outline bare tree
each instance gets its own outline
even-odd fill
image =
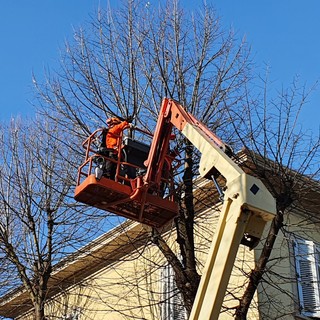
[[[268,81],[264,80],[264,91],[263,100],[256,103],[250,102],[247,109],[248,115],[243,121],[243,125],[235,128],[237,136],[241,138],[241,144],[246,148],[253,166],[249,170],[262,179],[276,199],[276,214],[269,231],[258,259],[249,276],[247,285],[236,309],[235,319],[240,320],[247,319],[247,314],[258,286],[267,281],[268,273],[272,273],[272,268],[267,266],[276,240],[280,232],[289,239],[289,227],[285,222],[290,220],[290,215],[298,210],[305,218],[304,229],[308,223],[315,228],[320,220],[313,215],[319,208],[319,202],[311,195],[313,190],[319,190],[319,180],[320,172],[319,165],[320,139],[319,134],[303,128],[300,115],[306,106],[309,97],[315,87],[308,89],[304,86],[300,86],[296,78],[290,88],[281,90],[276,97],[269,98],[270,87]],[[268,315],[264,315],[264,319],[269,319]],[[275,288],[281,289],[274,283]],[[294,300],[294,296],[289,297]]]
[[[130,0],[116,12],[99,10],[90,25],[76,33],[73,43],[67,44],[60,71],[48,78],[45,84],[34,83],[38,90],[42,112],[53,120],[62,132],[68,135],[68,142],[74,156],[79,154],[78,143],[97,127],[103,126],[104,119],[111,115],[134,116],[135,124],[151,131],[155,123],[159,106],[163,97],[173,97],[232,145],[246,147],[255,167],[246,169],[262,178],[277,200],[277,215],[272,225],[259,260],[249,276],[247,288],[236,309],[236,319],[245,319],[258,285],[262,283],[268,270],[267,265],[275,241],[279,232],[286,232],[284,217],[294,206],[303,204],[306,198],[307,184],[301,182],[300,177],[306,175],[311,179],[319,179],[319,167],[312,168],[312,164],[318,164],[319,150],[319,137],[309,137],[299,127],[298,116],[309,94],[294,85],[290,90],[281,92],[278,100],[266,102],[266,99],[253,101],[248,95],[251,63],[246,43],[235,41],[234,33],[221,30],[218,16],[212,8],[204,7],[196,14],[188,15],[180,9],[178,1],[167,1],[165,6],[146,5],[142,2]],[[197,167],[197,154],[189,143],[179,136],[177,143],[185,160],[181,181],[176,182],[183,186],[184,198],[179,217],[175,222],[180,255],[173,251],[161,234],[154,232],[151,239],[160,249],[173,268],[177,285],[183,296],[186,309],[190,313],[199,282],[194,239],[194,219],[197,212],[193,185]]]
[[[85,211],[78,211],[70,194],[70,190],[74,184],[75,169],[71,161],[66,163],[65,158],[71,157],[71,149],[66,149],[62,142],[66,139],[55,124],[42,119],[35,121],[12,120],[10,124],[1,126],[0,142],[2,153],[0,176],[0,206],[1,210],[0,223],[0,254],[1,294],[4,295],[12,290],[22,286],[29,296],[34,312],[34,319],[44,319],[44,311],[48,288],[48,281],[51,275],[53,265],[68,253],[90,240],[90,227],[87,223],[88,230],[84,231]],[[65,157],[61,157],[62,152]]]
[[[53,76],[48,77],[46,84],[42,85],[34,81],[38,89],[42,110],[72,136],[85,138],[94,128],[102,126],[106,117],[116,114],[125,117],[133,114],[136,124],[152,132],[161,101],[165,96],[178,100],[211,128],[226,137],[231,137],[232,126],[227,125],[230,121],[226,106],[229,111],[239,109],[245,96],[246,84],[250,77],[250,66],[249,51],[245,43],[236,41],[233,32],[224,32],[220,26],[219,19],[214,10],[205,6],[195,14],[185,14],[176,0],[168,1],[164,4],[146,6],[144,1],[130,1],[116,12],[100,9],[90,25],[75,34],[75,43],[66,45],[60,72]],[[175,223],[182,261],[176,255],[160,234],[154,233],[152,238],[174,269],[177,286],[182,292],[186,309],[190,313],[199,282],[199,277],[195,255],[194,228],[193,180],[197,167],[192,146],[187,141],[187,147],[180,150],[185,159],[185,165],[183,175],[183,188],[185,205],[181,206],[180,214]],[[185,145],[184,139],[180,139],[178,145]]]
[[[312,164],[317,164],[319,155],[319,136],[310,137],[299,128],[298,116],[309,94],[295,84],[289,90],[280,92],[278,100],[268,102],[249,99],[247,94],[250,69],[249,51],[244,43],[235,43],[233,33],[225,33],[221,30],[218,18],[212,8],[204,8],[201,15],[186,16],[176,1],[168,2],[166,7],[145,7],[145,3],[129,2],[114,15],[111,10],[106,11],[100,10],[90,26],[76,34],[74,45],[67,44],[67,53],[63,58],[62,71],[55,77],[48,79],[47,86],[38,89],[44,101],[43,107],[53,115],[59,114],[58,122],[76,136],[84,136],[102,123],[106,117],[115,114],[123,116],[134,115],[136,124],[152,131],[160,103],[164,96],[178,100],[201,120],[231,143],[243,146],[252,151],[251,158],[256,165],[254,173],[262,178],[277,200],[277,213],[260,258],[249,278],[249,284],[236,311],[236,319],[245,319],[255,291],[267,270],[267,263],[278,233],[285,232],[283,216],[294,206],[306,199],[307,184],[302,184],[298,178],[304,175],[317,180],[319,174],[318,167],[312,169]],[[195,256],[194,231],[194,219],[196,212],[194,208],[193,179],[197,169],[196,155],[192,147],[188,145],[182,152],[185,158],[183,177],[184,204],[176,221],[177,239],[180,247],[181,261],[160,234],[154,233],[152,239],[156,243],[175,271],[177,286],[183,294],[186,309],[190,312],[199,281]]]

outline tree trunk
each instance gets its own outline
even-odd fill
[[[255,267],[251,272],[249,276],[249,282],[244,293],[236,310],[235,316],[235,320],[247,320],[247,314],[257,288],[264,274],[266,265],[269,260],[275,241],[280,230],[283,224],[283,211],[278,211],[276,216],[272,222],[269,232],[262,251],[259,259]]]
[[[177,229],[177,241],[180,247],[180,251],[183,259],[184,274],[186,275],[187,282],[182,286],[176,283],[182,294],[188,314],[190,315],[194,300],[196,295],[200,280],[200,277],[196,269],[196,264],[194,242],[194,219],[195,215],[194,208],[193,183],[193,147],[189,141],[186,141],[185,160],[185,166],[183,178],[184,188],[184,209],[181,209],[179,218],[176,223]]]
[[[43,320],[47,319],[45,317],[44,302],[39,299],[38,300],[34,307],[34,320]]]

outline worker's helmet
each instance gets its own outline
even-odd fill
[[[121,120],[120,119],[116,117],[111,117],[113,118],[108,118],[106,121],[106,122],[108,126],[113,125],[115,125],[121,123]]]

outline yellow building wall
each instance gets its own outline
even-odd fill
[[[161,269],[166,263],[161,253],[156,246],[150,243],[139,248],[119,261],[108,266],[84,280],[81,284],[77,285],[58,297],[55,297],[54,301],[47,310],[48,316],[68,314],[75,308],[81,309],[81,319],[110,319],[114,320],[127,319],[134,317],[138,319],[153,320],[161,320],[161,308],[160,304],[162,287],[161,282]],[[244,279],[243,272],[249,272],[253,266],[253,260],[254,252],[241,245],[228,289],[232,293],[226,296],[223,307],[234,308],[237,302],[234,297],[240,298],[243,293],[244,285]],[[204,212],[195,225],[195,237],[198,249],[197,254],[199,261],[199,270],[200,274],[205,263],[207,254],[215,228],[219,213],[211,210],[211,212]],[[170,245],[178,251],[175,231],[168,231],[165,236]],[[233,319],[233,310],[223,312],[218,319],[224,320]],[[259,320],[255,307],[249,314],[251,320]]]
[[[48,303],[47,312],[49,319],[61,319],[63,315],[68,315],[75,310],[79,311],[81,315],[80,319],[93,319],[97,320],[104,319],[121,320],[133,317],[138,319],[153,320],[161,320],[161,270],[166,262],[156,246],[147,241],[143,246],[133,247],[133,251],[115,262],[111,262],[101,269],[55,297]],[[251,320],[266,320],[270,319],[295,320],[296,310],[292,302],[296,295],[295,271],[293,258],[290,254],[290,241],[287,234],[280,233],[274,247],[265,284],[259,286],[247,318]],[[258,258],[261,252],[261,246],[251,251],[246,247],[240,246],[219,320],[229,320],[234,319],[234,311],[239,299],[243,294],[247,281],[247,276],[254,267],[254,260]],[[219,213],[216,209],[209,212],[204,212],[197,220],[195,227],[195,237],[197,244],[197,258],[199,262],[199,270],[200,274],[205,263],[207,251],[210,245]],[[303,224],[301,218],[292,214],[285,222],[290,230],[304,237],[312,231],[315,240],[320,243],[319,230],[310,227],[310,222]],[[174,231],[168,231],[165,235],[170,245],[177,250],[176,235]],[[18,318],[25,320],[32,319],[25,316]]]

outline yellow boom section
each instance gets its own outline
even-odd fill
[[[273,220],[276,210],[275,199],[260,180],[247,174],[211,140],[199,127],[192,124],[186,124],[182,132],[202,154],[199,171],[202,176],[207,176],[214,169],[218,170],[227,180],[223,206],[216,231],[201,280],[194,304],[189,320],[214,320],[218,319],[223,301],[238,249],[245,236],[247,240],[247,245],[254,247],[261,236],[267,221]]]

